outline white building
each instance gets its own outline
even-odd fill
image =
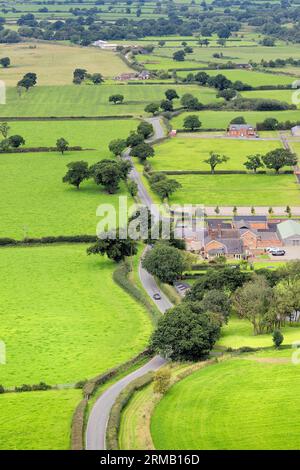
[[[104,50],[108,50],[115,51],[117,47],[117,44],[108,43],[107,41],[99,40],[97,41],[96,41],[92,44],[94,47],[98,47]]]

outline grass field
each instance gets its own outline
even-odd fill
[[[0,190],[0,212],[1,220],[0,237],[6,236],[22,240],[24,236],[35,237],[53,235],[96,234],[96,225],[100,220],[96,215],[96,210],[99,205],[104,203],[111,204],[118,210],[118,196],[126,194],[125,186],[121,184],[119,192],[111,196],[91,180],[82,184],[80,191],[77,191],[75,187],[62,183],[62,179],[66,172],[66,164],[72,161],[84,160],[92,164],[103,158],[103,153],[95,152],[69,152],[62,157],[59,153],[46,153],[2,155],[0,159],[0,166],[3,177],[3,183]]]
[[[144,109],[147,104],[154,101],[159,102],[165,98],[164,92],[169,88],[175,88],[180,97],[185,93],[191,93],[199,98],[200,101],[205,104],[216,100],[216,95],[215,91],[211,89],[198,87],[197,85],[183,86],[184,85],[171,86],[166,83],[165,85],[150,85],[105,84],[97,86],[92,86],[84,85],[78,86],[74,85],[64,86],[38,86],[28,92],[24,92],[20,98],[15,88],[9,88],[7,95],[7,104],[0,107],[0,116],[43,116],[100,116],[111,115],[116,116],[130,114],[144,114]],[[108,102],[109,96],[116,93],[124,95],[124,103],[121,105],[115,105]]]
[[[291,104],[293,103],[292,99],[293,97],[293,93],[297,93],[298,99],[299,97],[299,89],[298,91],[292,90],[253,90],[255,91],[250,91],[242,92],[242,96],[245,98],[256,99],[272,99],[285,102]],[[299,109],[299,100],[297,104],[298,106]]]
[[[24,393],[11,393],[0,396],[0,406],[1,410],[0,425],[0,449],[5,450],[65,450],[69,449],[70,441],[70,428],[73,412],[81,398],[81,390],[58,390],[56,391],[48,391]]]
[[[243,175],[187,175],[181,176],[177,175],[173,177],[183,186],[170,199],[170,203],[177,204],[204,204],[207,206],[225,206],[229,205],[252,206],[273,206],[299,205],[300,199],[300,195],[299,186],[296,182],[294,175],[258,175],[247,174]],[[158,199],[154,194],[154,200]]]
[[[38,75],[38,85],[64,85],[71,84],[73,79],[73,71],[77,68],[82,68],[87,70],[91,73],[101,73],[105,77],[113,77],[123,72],[126,72],[131,70],[116,54],[110,51],[105,51],[95,48],[84,48],[76,46],[57,45],[52,43],[31,43],[24,43],[9,45],[0,44],[0,53],[1,57],[10,56],[12,66],[7,69],[1,70],[1,79],[5,81],[8,86],[15,86],[25,73],[34,72]]]
[[[58,246],[25,248],[4,248],[0,250],[0,261],[3,278],[1,285],[0,330],[0,338],[6,343],[7,355],[7,364],[1,367],[1,383],[6,386],[11,386],[42,381],[52,384],[73,383],[100,373],[131,358],[145,347],[151,330],[151,323],[144,309],[119,287],[113,282],[112,274],[116,264],[101,257],[87,257],[85,245]]]
[[[298,417],[300,402],[297,391],[300,385],[300,379],[298,368],[290,363],[285,364],[259,363],[254,360],[231,359],[196,372],[173,386],[157,406],[151,419],[151,431],[156,449],[216,449],[220,450],[241,449],[299,449],[300,427]]]
[[[151,161],[152,168],[156,171],[165,170],[203,170],[210,171],[210,166],[203,161],[208,158],[211,151],[229,157],[229,161],[217,167],[216,170],[246,170],[243,164],[246,160],[246,156],[258,153],[264,154],[274,149],[282,146],[280,141],[249,141],[218,139],[192,138],[180,138],[180,133],[178,137],[163,143],[155,147],[155,156]]]
[[[25,147],[40,147],[55,146],[58,138],[63,137],[69,142],[70,146],[80,146],[86,149],[95,149],[100,151],[102,156],[109,156],[110,152],[108,146],[111,140],[118,138],[125,138],[136,128],[139,123],[137,120],[119,120],[74,121],[18,121],[9,123],[10,129],[10,135],[18,134],[24,137],[26,142]]]
[[[227,325],[222,328],[222,334],[220,339],[217,344],[224,347],[229,347],[236,349],[245,346],[254,347],[268,347],[272,346],[272,335],[268,334],[258,335],[253,335],[253,329],[251,323],[233,316]],[[283,344],[291,344],[295,341],[300,340],[300,328],[296,327],[290,327],[288,325],[281,329],[284,336],[284,340]]]
[[[295,79],[295,77],[291,76],[277,74],[271,73],[266,73],[246,70],[240,69],[234,70],[205,70],[206,73],[211,76],[215,76],[220,73],[225,76],[230,80],[234,82],[239,80],[245,83],[254,87],[268,85],[288,85],[292,83]],[[184,77],[191,72],[185,71],[179,71],[178,74],[179,77]]]
[[[174,129],[182,129],[185,117],[189,115],[197,115],[202,123],[202,128],[207,129],[226,129],[231,121],[233,119],[239,116],[243,116],[248,124],[256,125],[258,122],[262,122],[267,118],[271,117],[275,118],[280,122],[284,122],[288,120],[293,121],[300,121],[300,110],[278,111],[264,111],[260,112],[256,111],[214,111],[207,110],[200,112],[183,113],[171,120],[171,124]]]

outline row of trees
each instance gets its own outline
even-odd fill
[[[104,82],[104,79],[101,73],[95,73],[91,74],[85,69],[80,69],[78,68],[74,70],[73,75],[73,83],[77,85],[81,85],[84,81],[88,81],[91,82],[96,85],[100,84]]]

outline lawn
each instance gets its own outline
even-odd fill
[[[114,77],[123,72],[127,72],[131,70],[116,54],[110,51],[105,51],[95,48],[85,48],[77,46],[71,46],[49,43],[35,43],[33,42],[8,45],[0,44],[0,53],[1,57],[10,56],[12,66],[7,69],[1,70],[1,79],[5,81],[8,86],[16,86],[17,82],[28,72],[35,72],[38,77],[38,84],[43,86],[46,85],[64,85],[71,84],[73,79],[73,71],[77,68],[82,68],[87,70],[91,73],[101,73],[105,77]]]
[[[170,199],[170,203],[181,204],[204,204],[208,206],[225,206],[229,205],[252,206],[270,206],[272,207],[282,205],[299,206],[300,198],[299,186],[296,182],[294,175],[287,175],[283,174],[278,176],[272,174],[262,175],[244,174],[246,175],[187,175],[174,177],[183,186]]]
[[[11,393],[0,396],[0,406],[1,410],[0,423],[0,450],[67,450],[70,446],[70,427],[73,413],[80,400],[82,395],[80,390],[56,390],[56,391],[21,393]]]
[[[81,85],[51,86],[38,86],[19,97],[16,88],[9,88],[7,94],[7,104],[0,107],[0,116],[10,117],[35,116],[41,117],[48,116],[118,116],[130,114],[142,115],[147,104],[154,101],[159,102],[165,98],[164,92],[170,87],[177,90],[178,95],[181,96],[185,93],[190,93],[198,97],[202,103],[208,103],[216,100],[216,94],[214,90],[193,85],[186,86],[182,85],[170,85],[167,83],[164,85],[151,85],[141,84],[137,85],[119,84],[106,84],[95,86]],[[123,94],[125,103],[117,105],[108,102],[109,96],[113,94]]]
[[[246,170],[243,164],[246,160],[246,156],[258,153],[264,154],[283,145],[279,141],[234,140],[206,138],[195,138],[191,133],[191,138],[181,138],[179,133],[179,136],[171,140],[165,142],[155,147],[155,156],[151,161],[152,168],[156,171],[165,170],[203,170],[210,171],[210,166],[203,161],[209,157],[210,152],[214,152],[229,157],[229,161],[217,167],[216,170]]]
[[[217,344],[223,347],[236,349],[245,346],[256,348],[257,347],[270,347],[273,343],[271,334],[253,335],[253,329],[251,323],[233,316],[227,325],[222,328],[222,334],[220,339]],[[300,328],[287,326],[281,329],[284,336],[284,340],[283,344],[290,344],[300,339]],[[268,263],[269,266],[273,263]]]
[[[79,191],[73,186],[62,183],[62,179],[66,172],[66,164],[72,161],[84,160],[92,164],[102,159],[105,155],[100,152],[67,152],[64,157],[57,153],[11,154],[0,156],[0,167],[3,180],[0,191],[0,214],[1,220],[0,237],[10,237],[23,240],[24,236],[33,237],[67,235],[96,234],[96,225],[100,220],[96,215],[96,209],[101,204],[112,204],[118,212],[119,196],[127,194],[124,183],[120,185],[120,189],[116,194],[110,195],[103,189],[90,180],[83,182]]]
[[[300,377],[298,368],[291,364],[258,363],[254,360],[233,359],[210,366],[191,375],[173,386],[158,404],[151,419],[151,432],[156,449],[238,450],[263,449],[286,450],[299,448],[300,430],[298,415],[300,408],[300,401],[298,392],[300,384]]]
[[[100,150],[102,156],[110,156],[108,148],[110,141],[117,138],[126,138],[132,131],[136,129],[139,122],[136,120],[125,120],[72,121],[18,121],[9,123],[10,129],[10,135],[18,134],[24,137],[26,143],[25,147],[40,147],[55,146],[58,138],[63,137],[69,142],[70,146],[80,146],[86,149],[93,149]]]
[[[7,362],[1,369],[1,383],[5,386],[12,386],[43,381],[50,384],[75,383],[80,380],[94,376],[128,360],[145,348],[151,331],[151,322],[144,308],[138,304],[113,281],[112,276],[116,264],[101,257],[87,257],[85,245],[50,246],[17,248],[1,248],[0,253],[0,262],[2,275],[0,317],[0,337],[6,344]]]
[[[293,121],[300,121],[300,110],[276,111],[214,111],[206,110],[201,112],[196,112],[184,113],[172,119],[171,123],[174,129],[182,129],[184,120],[189,115],[197,115],[199,118],[203,129],[227,129],[232,119],[233,119],[239,116],[243,116],[247,123],[254,125],[265,120],[267,118],[271,117],[276,118],[279,122],[284,122],[288,120]]]
[[[211,76],[215,76],[220,73],[225,76],[230,80],[234,82],[237,81],[242,81],[242,82],[255,87],[267,85],[288,85],[292,83],[295,79],[295,77],[291,76],[277,74],[271,73],[266,73],[246,70],[240,69],[235,70],[205,70],[206,73]],[[179,71],[178,74],[179,77],[184,77],[191,72],[185,71]]]

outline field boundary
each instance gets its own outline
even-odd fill
[[[110,115],[100,116],[63,116],[59,117],[55,116],[47,116],[43,117],[35,116],[25,116],[21,117],[11,116],[13,117],[0,116],[0,121],[10,122],[25,121],[86,121],[119,120],[125,120],[134,118],[134,114],[130,114],[126,115],[114,115],[108,116]]]

